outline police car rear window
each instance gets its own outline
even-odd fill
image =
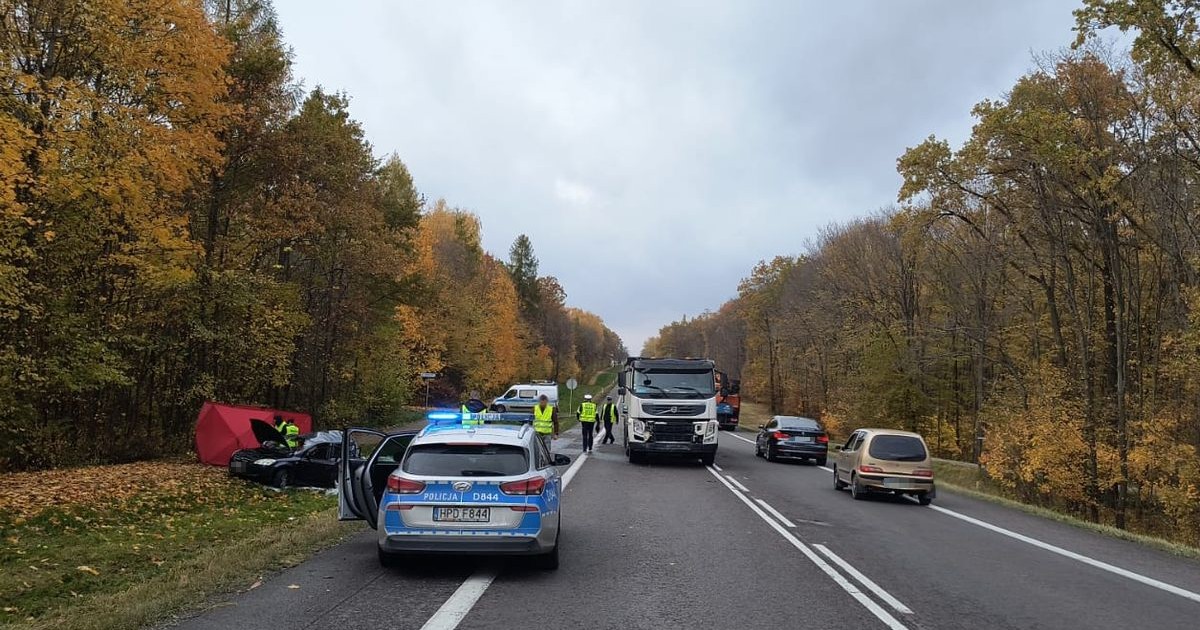
[[[466,476],[470,477],[507,476],[523,474],[529,469],[528,454],[523,447],[511,445],[481,444],[428,444],[411,447],[403,465],[404,472],[417,475],[438,476]]]

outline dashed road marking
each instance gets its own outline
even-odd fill
[[[814,547],[840,567],[848,574],[868,589],[875,593],[878,597],[894,609],[903,614],[913,614],[913,611],[906,606],[885,590],[860,572],[854,567],[830,550],[823,544],[813,543]]]
[[[826,574],[839,586],[892,630],[908,630],[908,628],[885,609],[869,597],[825,561],[807,545],[798,539],[727,481],[716,471],[709,467],[705,468],[746,505]]]
[[[785,517],[779,512],[765,501],[761,499],[755,499],[759,504],[783,524],[790,528],[795,528],[796,526],[794,523]]]

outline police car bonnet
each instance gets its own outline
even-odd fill
[[[266,422],[258,419],[251,419],[250,421],[252,430],[260,446],[268,442],[273,442],[281,444],[286,442],[285,437],[277,430],[272,426]]]

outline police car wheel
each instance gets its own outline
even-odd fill
[[[281,469],[274,472],[272,476],[271,483],[272,486],[280,489],[285,488],[290,484],[290,471],[286,469]]]
[[[495,405],[493,410],[497,413],[504,413],[508,410],[507,409],[505,405]]]
[[[550,571],[559,569],[559,551],[561,544],[561,530],[557,537],[553,549],[548,553],[537,556],[535,559],[536,566],[540,569]]]
[[[385,568],[395,568],[400,566],[401,562],[401,557],[397,554],[387,552],[381,549],[378,549],[378,556],[380,565]]]

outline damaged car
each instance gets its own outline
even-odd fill
[[[295,450],[288,446],[284,435],[266,422],[252,418],[251,427],[260,445],[256,448],[237,450],[232,456],[229,463],[229,474],[279,488],[292,486],[334,488],[338,475],[338,465],[341,455],[342,431],[323,431],[297,436],[300,445]]]

